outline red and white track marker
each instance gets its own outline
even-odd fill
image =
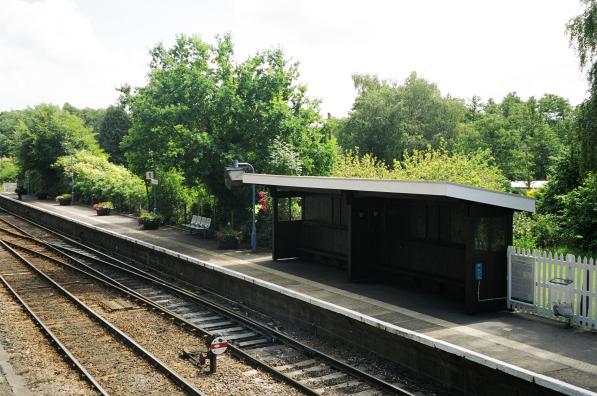
[[[217,337],[210,343],[209,348],[210,352],[214,354],[214,355],[218,355],[224,353],[227,349],[228,345],[228,341],[226,340],[222,337]]]

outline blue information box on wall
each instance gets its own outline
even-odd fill
[[[483,274],[483,270],[482,263],[476,263],[475,266],[475,280],[478,281],[482,280]]]

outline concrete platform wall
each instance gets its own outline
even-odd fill
[[[554,379],[525,370],[459,347],[412,331],[397,327],[357,313],[263,281],[137,240],[70,219],[0,195],[0,206],[10,211],[75,238],[119,253],[203,288],[210,289],[293,325],[327,336],[336,337],[395,362],[414,375],[428,381],[439,383],[457,394],[478,395],[520,395],[589,394],[581,389]]]

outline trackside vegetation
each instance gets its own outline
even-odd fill
[[[307,87],[299,82],[299,63],[288,59],[280,48],[264,49],[241,60],[237,59],[231,34],[217,36],[211,43],[193,35],[179,35],[171,47],[159,43],[149,51],[147,81],[141,86],[122,85],[118,101],[106,109],[81,109],[67,103],[61,107],[45,103],[22,110],[0,112],[0,182],[11,181],[40,198],[70,194],[74,187],[76,202],[92,205],[109,201],[115,210],[143,215],[147,227],[159,222],[188,223],[193,214],[211,218],[216,232],[248,239],[250,214],[257,212],[260,246],[267,246],[271,234],[268,223],[271,215],[268,191],[260,191],[258,207],[251,207],[250,188],[235,194],[224,188],[223,171],[234,159],[251,163],[259,173],[448,181],[493,190],[526,194],[537,199],[537,213],[515,215],[515,244],[522,247],[564,251],[577,254],[597,254],[597,16],[597,0],[582,0],[583,11],[565,26],[573,49],[577,52],[581,66],[587,71],[588,99],[575,107],[565,98],[552,94],[523,99],[513,91],[502,98],[457,98],[441,92],[439,85],[414,72],[402,80],[383,80],[372,74],[355,74],[352,78],[357,97],[346,117],[321,116],[319,101],[308,96]],[[548,180],[547,188],[517,190],[510,188],[510,181],[522,181],[528,185],[534,180]],[[158,184],[145,181],[146,171],[152,171]],[[158,214],[152,215],[155,199]]]

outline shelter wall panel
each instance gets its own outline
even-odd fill
[[[303,222],[301,227],[300,240],[300,247],[346,255],[348,251],[348,233],[347,229],[333,226],[323,223]]]

